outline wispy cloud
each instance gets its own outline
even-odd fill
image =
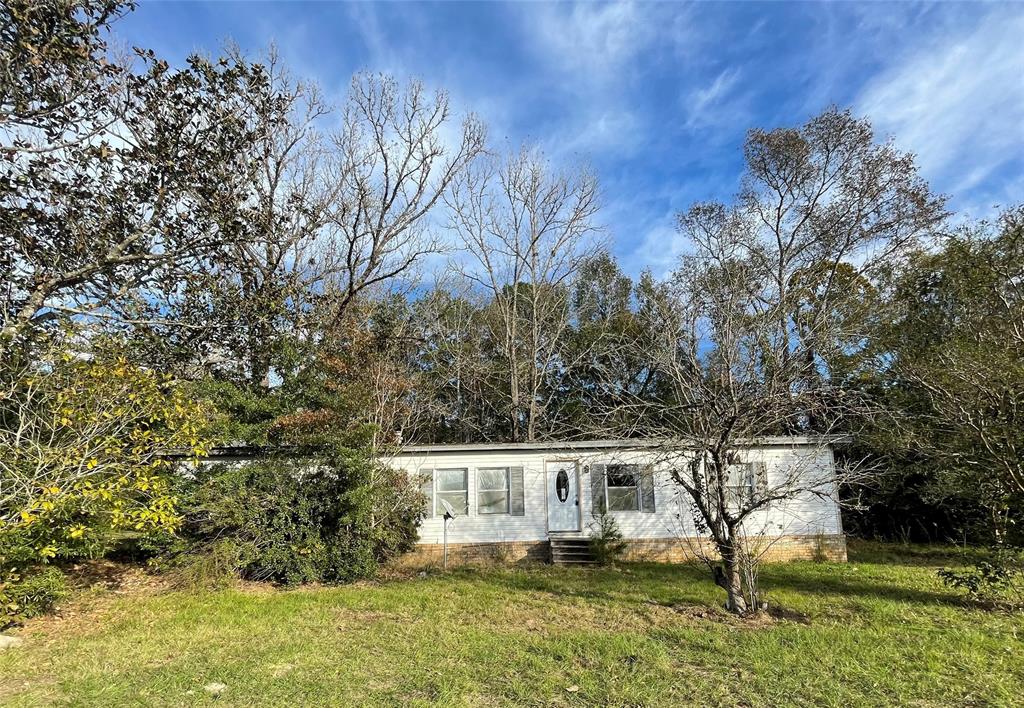
[[[685,100],[686,126],[691,129],[701,128],[721,123],[722,112],[729,112],[733,121],[736,117],[737,109],[736,100],[731,100],[731,93],[739,81],[741,72],[738,68],[732,67],[723,70],[716,75],[711,83],[694,89],[688,93]]]
[[[535,39],[534,47],[563,69],[588,82],[620,81],[621,72],[634,57],[658,37],[658,27],[652,20],[651,6],[625,2],[617,3],[532,4],[523,6],[527,30]]]
[[[124,38],[180,59],[194,49],[216,52],[221,40],[230,36],[252,52],[276,40],[295,73],[320,80],[332,101],[344,98],[353,71],[364,69],[423,79],[428,87],[448,89],[454,113],[477,112],[489,125],[495,149],[536,142],[559,167],[588,162],[600,175],[606,197],[602,216],[614,240],[613,250],[631,274],[649,266],[660,273],[673,266],[685,244],[675,230],[674,214],[695,200],[732,198],[742,166],[742,143],[748,127],[797,126],[829,104],[852,105],[901,148],[916,151],[923,172],[936,190],[952,194],[956,209],[977,209],[1024,198],[1024,15],[1019,6],[978,3],[539,3],[261,3],[258,11],[246,3],[146,2],[124,22]]]
[[[858,110],[869,116],[881,133],[891,134],[900,146],[915,152],[924,175],[943,189],[961,197],[1013,164],[1024,168],[1024,15],[1019,8],[996,7],[979,21],[948,26],[928,38],[924,44],[866,83],[857,101]]]

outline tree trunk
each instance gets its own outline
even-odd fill
[[[722,566],[714,569],[714,582],[727,591],[727,602],[726,606],[729,611],[739,615],[747,614],[749,609],[744,592],[741,561],[731,543],[719,544],[719,551],[722,558]]]
[[[268,335],[263,326],[255,325],[250,328],[248,345],[249,349],[250,385],[253,390],[263,392],[268,391],[270,387],[270,357],[266,350]]]

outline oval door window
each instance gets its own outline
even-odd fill
[[[559,502],[566,503],[569,493],[569,480],[567,472],[564,470],[559,470],[556,477],[556,492]]]

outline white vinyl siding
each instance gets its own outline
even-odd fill
[[[604,465],[627,464],[639,465],[641,470],[651,469],[653,480],[654,513],[614,512],[619,528],[626,539],[682,538],[696,535],[687,496],[672,479],[669,464],[655,462],[641,450],[579,452],[564,448],[553,447],[545,451],[505,449],[474,451],[444,451],[412,452],[393,458],[391,463],[414,474],[427,470],[434,470],[436,494],[451,494],[468,507],[468,515],[460,515],[449,524],[449,543],[483,543],[544,541],[548,539],[546,461],[577,459],[581,473],[579,491],[584,536],[592,533],[594,494],[600,494],[604,483],[595,489],[593,473]],[[841,534],[838,506],[826,497],[809,493],[751,515],[750,530],[771,535]],[[479,501],[482,486],[478,470],[508,468],[522,478],[522,512],[509,514],[480,514]],[[774,482],[787,466],[798,460],[803,464],[830,466],[834,463],[828,448],[776,445],[750,450],[746,460],[766,466],[769,484]],[[443,519],[438,515],[425,518],[419,527],[419,544],[441,544],[443,536]],[[459,489],[442,493],[441,481],[445,470],[457,470],[451,478],[459,480]],[[463,491],[463,479],[469,488]]]

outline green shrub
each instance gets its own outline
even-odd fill
[[[423,508],[421,495],[404,474],[382,466],[362,453],[348,450],[320,456],[297,458],[278,457],[241,464],[218,464],[199,469],[194,479],[182,483],[180,504],[184,517],[180,539],[168,552],[186,582],[220,584],[227,575],[292,584],[304,582],[343,582],[374,575],[381,562],[412,547]]]
[[[628,547],[618,527],[614,517],[603,509],[594,524],[594,533],[590,538],[590,549],[595,559],[599,564],[607,566],[612,565],[619,559]]]
[[[43,614],[51,610],[55,603],[67,594],[67,586],[64,574],[57,567],[47,566],[41,566],[22,571],[12,568],[0,571],[0,630],[21,622],[26,619]]]
[[[988,558],[979,560],[964,570],[941,569],[937,572],[945,586],[963,591],[970,601],[989,607],[1008,607],[1014,609],[1024,609],[1024,549],[1008,547],[1000,547],[993,550]]]

